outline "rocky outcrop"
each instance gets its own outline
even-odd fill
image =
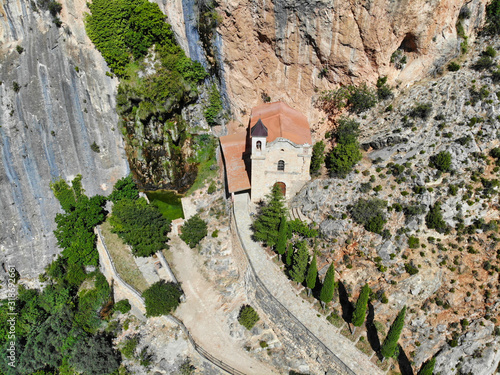
[[[492,336],[494,325],[493,323],[486,321],[481,326],[480,322],[476,322],[471,326],[470,330],[459,339],[459,346],[453,348],[447,347],[439,353],[436,359],[435,373],[440,373],[443,375],[459,373],[461,374],[490,375],[495,373],[500,362],[499,338]]]
[[[105,75],[107,68],[105,62],[86,36],[83,23],[83,14],[87,9],[84,0],[62,0],[61,27],[56,27],[49,12],[39,8],[36,1],[22,0],[6,0],[0,6],[0,40],[1,49],[0,70],[3,83],[0,87],[0,216],[3,220],[0,235],[0,264],[16,266],[22,277],[34,277],[49,263],[58,252],[52,232],[55,227],[54,218],[60,208],[49,187],[50,182],[59,178],[70,179],[80,172],[83,177],[83,185],[88,195],[107,194],[116,180],[128,172],[121,135],[117,126],[117,116],[115,112],[116,80]]]
[[[305,113],[313,123],[319,120],[319,112],[313,108],[312,98],[321,90],[335,88],[340,84],[374,82],[378,76],[388,75],[390,82],[398,82],[404,85],[414,82],[442,65],[450,58],[459,54],[460,41],[457,37],[455,25],[461,8],[466,6],[471,16],[463,21],[466,33],[470,33],[482,23],[485,0],[467,2],[463,0],[394,2],[388,0],[333,2],[325,0],[306,1],[302,0],[246,1],[227,0],[220,3],[219,14],[224,18],[218,30],[222,36],[227,88],[235,118],[246,122],[249,109],[262,101],[268,95],[272,101],[282,100]],[[399,49],[406,57],[406,63],[399,70],[391,60],[392,54]]]

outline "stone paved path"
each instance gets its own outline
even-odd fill
[[[355,373],[361,375],[371,375],[384,374],[384,372],[371,362],[367,356],[358,350],[350,340],[336,332],[335,328],[323,317],[317,317],[317,312],[299,296],[279,267],[270,260],[259,243],[254,242],[251,238],[251,219],[249,214],[248,199],[248,194],[237,194],[234,201],[234,211],[237,228],[243,245],[258,276],[264,284],[282,304],[351,369]]]
[[[251,356],[242,347],[241,342],[230,336],[227,318],[223,311],[229,309],[234,309],[241,306],[242,301],[236,300],[232,301],[230,305],[225,305],[220,296],[202,275],[203,261],[196,250],[191,249],[177,236],[171,236],[170,248],[173,255],[173,265],[176,270],[176,276],[181,285],[186,296],[186,301],[179,306],[174,315],[180,318],[184,323],[197,343],[215,357],[236,369],[248,375],[256,375],[279,374],[275,370]]]

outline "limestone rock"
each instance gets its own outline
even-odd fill
[[[86,35],[83,22],[83,14],[87,9],[85,0],[63,0],[61,18],[64,26],[56,28],[48,11],[35,10],[35,2],[23,0],[6,0],[0,6],[0,44],[1,48],[0,73],[3,83],[0,87],[0,148],[2,155],[0,159],[0,215],[3,225],[0,236],[0,263],[16,267],[22,278],[34,277],[48,264],[59,251],[56,247],[53,232],[55,215],[61,210],[49,187],[49,183],[59,178],[70,179],[81,172],[83,186],[88,195],[109,194],[115,181],[128,173],[128,164],[125,157],[121,135],[116,125],[115,100],[117,80],[106,76],[107,66]],[[100,150],[94,153],[90,146],[95,142]],[[18,54],[15,46],[22,46],[25,52]],[[14,81],[20,86],[17,93],[14,89]]]
[[[297,0],[277,0],[265,2],[227,0],[220,3],[221,24],[219,28],[226,67],[224,71],[228,92],[235,117],[245,123],[248,109],[261,102],[263,96],[269,96],[271,101],[282,100],[308,115],[311,124],[320,120],[320,115],[309,98],[315,96],[317,92],[353,82],[375,81],[377,77],[387,75],[391,82],[399,81],[404,86],[421,78],[427,73],[439,70],[449,58],[458,55],[460,42],[457,37],[455,24],[465,0],[454,0],[447,2],[427,2],[419,0],[404,5],[386,0],[376,0],[362,5],[355,1],[336,3],[326,0],[301,1]],[[475,0],[467,4],[471,17],[463,22],[467,33],[481,24],[486,0]],[[399,47],[407,58],[407,63],[401,71],[391,62],[391,56]]]
[[[500,362],[500,340],[492,335],[494,327],[493,323],[486,321],[482,327],[479,322],[474,322],[467,333],[459,338],[459,342],[458,346],[453,348],[447,347],[439,353],[436,359],[435,373],[440,373],[444,375],[453,374],[458,372],[466,374],[483,375],[490,375],[496,373],[497,366]]]

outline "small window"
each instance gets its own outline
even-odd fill
[[[278,171],[284,171],[285,169],[285,162],[282,160],[281,159],[278,163]]]
[[[257,141],[256,144],[256,148],[257,150],[261,150],[262,146],[262,142],[261,141]]]

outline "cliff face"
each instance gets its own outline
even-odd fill
[[[85,34],[82,14],[87,11],[84,0],[62,0],[62,27],[56,28],[48,11],[44,11],[36,5],[36,1],[24,0],[5,0],[0,6],[0,75],[3,82],[0,88],[0,213],[2,227],[0,234],[0,261],[4,266],[15,265],[22,277],[36,276],[58,251],[53,234],[55,214],[61,210],[49,187],[50,182],[60,177],[68,179],[79,173],[83,174],[83,185],[88,195],[107,194],[116,180],[129,172],[121,135],[117,127],[117,116],[115,112],[116,80],[105,75],[106,65]],[[19,45],[25,50],[20,53],[15,49]]]
[[[310,98],[321,90],[334,88],[341,84],[368,82],[375,82],[378,76],[388,76],[390,83],[404,85],[414,82],[440,67],[449,59],[459,54],[460,42],[456,32],[456,24],[461,8],[468,9],[469,16],[463,22],[467,35],[482,23],[486,0],[475,0],[468,2],[461,0],[401,1],[379,0],[334,2],[326,0],[249,0],[243,1],[227,0],[221,2],[219,10],[223,20],[219,30],[222,35],[227,88],[236,119],[246,122],[249,109],[262,101],[262,96],[269,96],[272,101],[283,100],[308,115],[311,122],[317,121],[320,114],[314,109]],[[390,58],[397,49],[406,59],[403,69],[397,69]]]

